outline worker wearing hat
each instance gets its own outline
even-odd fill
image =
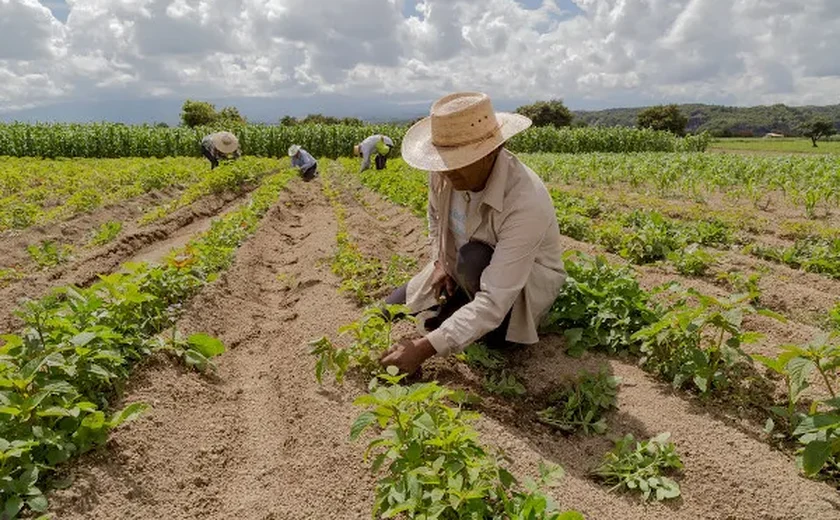
[[[207,135],[202,139],[201,144],[202,152],[211,164],[211,170],[218,166],[219,160],[230,157],[237,158],[241,156],[240,146],[237,137],[229,132],[223,131]]]
[[[516,114],[495,112],[487,95],[473,91],[445,96],[433,104],[430,116],[410,127],[402,142],[402,156],[409,165],[430,172],[428,214],[432,261],[404,286],[396,290],[386,301],[392,304],[405,303],[414,313],[433,314],[422,324],[426,335],[416,340],[404,340],[393,346],[382,356],[381,362],[409,373],[415,372],[425,360],[434,355],[444,356],[459,352],[473,342],[482,341],[491,347],[537,343],[537,326],[559,293],[565,280],[560,234],[551,197],[540,178],[504,147],[505,141],[531,126],[529,118]]]
[[[311,154],[310,154],[299,145],[293,144],[288,148],[288,154],[291,159],[292,166],[299,168],[302,179],[307,182],[312,180],[317,174],[317,162]]]
[[[360,173],[370,168],[371,158],[374,155],[375,166],[377,170],[381,170],[385,168],[386,164],[386,160],[394,144],[391,138],[382,134],[376,134],[370,136],[362,141],[359,145],[354,146],[354,155],[362,157],[362,161]]]

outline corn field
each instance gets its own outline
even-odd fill
[[[201,156],[199,143],[202,137],[216,130],[212,128],[161,127],[145,125],[132,126],[116,123],[71,124],[53,123],[31,124],[0,124],[0,156],[57,158],[62,157],[99,158]],[[542,127],[529,129],[511,140],[508,147],[515,152],[583,153],[588,152],[648,152],[703,151],[710,141],[706,135],[678,138],[666,132],[616,127],[612,128],[559,129]],[[290,144],[299,144],[315,156],[333,158],[351,156],[353,147],[370,134],[383,133],[394,139],[396,156],[407,127],[395,125],[350,126],[344,125],[245,125],[231,130],[238,136],[244,154],[265,157],[283,157]]]

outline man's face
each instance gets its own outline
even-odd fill
[[[483,158],[475,162],[460,168],[439,173],[453,186],[454,190],[463,191],[479,191],[483,189],[491,172],[497,156],[501,148],[499,148]]]

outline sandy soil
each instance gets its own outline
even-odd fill
[[[321,260],[333,252],[336,231],[333,211],[315,183],[293,182],[281,202],[269,212],[255,236],[243,245],[232,268],[194,300],[181,327],[187,332],[199,330],[218,335],[230,349],[218,359],[218,377],[202,377],[161,360],[148,364],[132,380],[124,394],[124,402],[145,401],[154,407],[143,418],[119,430],[100,452],[87,456],[68,470],[75,483],[68,489],[51,494],[56,519],[188,519],[368,519],[375,481],[362,458],[362,447],[347,441],[349,426],[358,411],[350,403],[363,390],[359,383],[319,388],[313,377],[313,361],[306,353],[308,340],[334,333],[339,326],[357,318],[360,310],[337,293],[338,281]],[[522,476],[533,475],[540,459],[563,464],[568,475],[550,492],[562,505],[579,509],[590,519],[738,519],[819,520],[840,518],[840,500],[832,487],[800,477],[792,460],[734,422],[716,414],[713,406],[674,392],[628,362],[592,355],[576,360],[563,355],[560,338],[548,337],[542,343],[510,355],[510,365],[525,380],[533,398],[502,400],[482,393],[477,373],[450,359],[431,362],[423,377],[473,389],[484,397],[479,427],[483,442],[502,448],[514,461],[514,470]],[[674,504],[645,506],[633,497],[610,494],[586,475],[610,446],[608,437],[560,436],[535,421],[533,413],[541,395],[563,378],[601,366],[622,377],[618,410],[609,417],[611,436],[630,432],[642,437],[670,430],[686,465],[681,481],[684,496]],[[352,204],[347,196],[348,221],[367,254],[420,253],[423,245],[422,221],[390,206],[380,220],[375,196],[362,194],[368,204]]]

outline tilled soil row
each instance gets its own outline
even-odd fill
[[[368,519],[375,481],[362,458],[363,447],[346,441],[350,424],[359,411],[350,404],[363,390],[361,382],[319,388],[313,377],[313,359],[306,354],[308,340],[334,333],[339,326],[359,318],[359,309],[336,293],[339,283],[323,260],[334,251],[336,229],[333,211],[315,183],[290,183],[287,197],[267,214],[256,235],[243,245],[232,268],[193,302],[182,325],[185,332],[202,331],[218,335],[230,349],[218,359],[219,373],[213,380],[162,361],[143,368],[125,391],[125,402],[142,400],[154,406],[143,418],[115,432],[106,450],[84,459],[70,471],[75,484],[52,495],[56,518]],[[686,465],[682,499],[669,505],[644,505],[634,498],[611,494],[586,475],[611,444],[606,437],[561,436],[534,422],[528,400],[486,400],[485,415],[478,424],[484,443],[502,447],[513,460],[513,469],[520,475],[533,475],[539,460],[549,459],[566,467],[567,476],[549,492],[565,507],[580,509],[589,519],[837,519],[836,492],[826,485],[801,478],[790,458],[704,412],[694,401],[682,398],[631,364],[592,355],[578,361],[564,356],[559,338],[547,337],[543,342],[511,355],[510,364],[534,394],[545,391],[565,376],[603,366],[623,378],[618,411],[609,417],[612,434],[635,433],[641,437],[671,430]],[[451,359],[432,362],[424,375],[465,386],[475,385],[476,374]],[[348,222],[379,220],[362,207],[348,204]],[[368,225],[363,233],[373,245],[382,229]]]
[[[182,208],[156,223],[141,227],[132,223],[126,226],[118,238],[109,244],[88,251],[79,250],[71,262],[40,273],[35,273],[0,287],[0,300],[12,303],[0,310],[0,331],[10,331],[20,327],[22,323],[13,313],[22,299],[36,299],[45,295],[53,288],[67,285],[86,286],[97,280],[98,275],[111,273],[127,261],[157,260],[167,252],[160,248],[161,242],[173,248],[182,243],[186,243],[191,236],[209,228],[212,218],[231,210],[247,198],[250,190],[238,193],[227,193],[205,197],[190,206]],[[10,247],[25,248],[25,244],[21,243]]]

